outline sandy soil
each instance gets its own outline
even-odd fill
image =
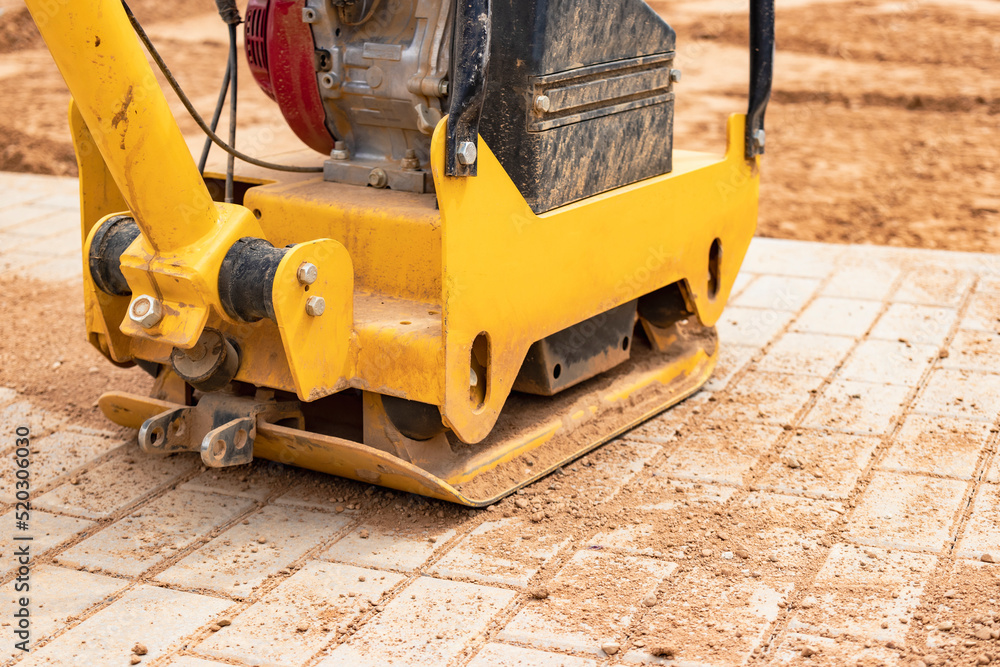
[[[968,0],[953,3],[829,0],[818,2],[779,0],[777,69],[774,96],[768,117],[768,154],[764,169],[759,231],[761,235],[836,242],[854,242],[992,252],[1000,251],[1000,141],[1000,1]],[[69,96],[23,6],[15,0],[0,0],[0,78],[7,94],[0,96],[0,169],[60,174],[76,173],[64,117]],[[718,151],[725,115],[745,105],[747,59],[744,2],[656,0],[652,4],[678,31],[678,59],[685,76],[678,90],[677,146]],[[225,30],[208,0],[156,3],[151,0],[133,0],[133,10],[146,25],[196,104],[207,114],[211,109],[225,60]],[[282,125],[276,110],[244,70],[240,102],[241,126]],[[183,129],[194,141],[199,132],[175,100],[171,100]]]

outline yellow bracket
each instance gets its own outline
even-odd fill
[[[273,304],[282,344],[299,398],[306,401],[313,401],[346,388],[351,337],[353,329],[353,269],[347,249],[337,241],[325,239],[301,244],[290,250],[279,264],[273,287]],[[318,280],[311,285],[302,286],[297,279],[297,268],[306,261],[318,267]],[[324,312],[320,317],[307,314],[307,301],[311,298],[324,299]]]

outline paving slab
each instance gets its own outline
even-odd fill
[[[964,528],[964,533],[958,545],[957,551],[958,555],[975,559],[980,559],[985,554],[989,554],[992,559],[1000,564],[1000,485],[992,484],[985,484],[980,486],[972,505],[972,510]]]
[[[892,444],[878,466],[884,470],[946,476],[966,480],[971,479],[991,433],[991,424],[956,418],[913,414],[906,418],[898,432],[893,436]]]
[[[58,562],[67,566],[105,571],[119,575],[135,577],[166,561],[185,548],[253,507],[251,501],[214,494],[205,494],[193,491],[175,490],[136,510],[58,555]]]
[[[17,543],[16,537],[31,537],[31,553],[37,558],[50,550],[76,537],[94,526],[94,522],[40,511],[31,511],[27,530],[18,530],[15,511],[12,510],[0,516],[0,553],[8,555]],[[0,570],[0,576],[7,575],[14,567],[11,559],[4,561]]]
[[[783,430],[776,426],[713,420],[702,420],[699,428],[690,430],[678,437],[676,446],[665,462],[662,469],[675,478],[740,485],[760,456],[772,447]]]
[[[765,664],[774,666],[785,665],[805,667],[839,667],[843,665],[878,665],[882,667],[892,667],[901,663],[898,652],[879,646],[866,645],[861,642],[846,641],[841,639],[796,633],[787,633]]]
[[[1000,409],[1000,373],[976,372],[964,370],[936,369],[931,375],[922,393],[914,404],[915,411],[923,413],[959,417],[994,422]]]
[[[485,646],[466,667],[596,667],[597,663],[595,660],[548,652],[513,645],[498,643],[492,643]]]
[[[944,368],[950,368],[970,370],[980,370],[987,369],[997,371],[1000,367],[1000,334],[996,330],[989,332],[980,331],[960,330],[956,334],[947,350],[947,357],[942,360],[940,365]]]
[[[784,276],[765,275],[757,278],[731,302],[736,307],[747,307],[771,310],[783,310],[795,312],[800,311],[810,299],[821,283],[818,279]]]
[[[908,304],[891,304],[877,321],[870,334],[871,338],[885,340],[898,340],[902,338],[912,343],[938,345],[943,344],[958,317],[958,309]]]
[[[184,638],[208,623],[232,604],[228,601],[201,595],[144,585],[140,585],[124,594],[120,600],[96,613],[50,643],[30,653],[19,665],[128,665],[135,645],[140,642],[148,649],[142,660],[148,663],[179,648]]]
[[[36,492],[60,478],[81,469],[92,461],[125,444],[123,440],[105,435],[67,429],[32,441],[30,458],[33,477],[32,487]],[[13,499],[14,461],[13,457],[4,457],[0,462],[0,499],[10,503]]]
[[[18,593],[15,589],[16,580],[12,580],[4,586],[5,602],[4,618],[12,618],[19,598],[27,596],[31,602],[30,607],[33,643],[46,639],[63,629],[91,607],[108,601],[131,583],[126,580],[114,578],[47,565],[39,565],[32,570],[30,584],[32,590]],[[8,657],[18,657],[22,652],[5,647]]]
[[[1000,328],[1000,292],[986,292],[977,290],[970,300],[966,311],[961,320],[960,328],[966,330],[975,330],[996,333]]]
[[[757,370],[783,373],[813,375],[824,378],[830,375],[848,354],[855,343],[852,337],[788,332],[779,338],[756,365]]]
[[[544,649],[555,648],[586,654],[605,656],[601,643],[609,640],[620,641],[625,630],[640,611],[644,609],[643,600],[656,592],[660,585],[676,568],[676,564],[656,559],[584,550],[576,553],[564,566],[548,586],[549,596],[541,600],[529,600],[521,611],[508,623],[499,636],[503,640]]]
[[[845,499],[850,495],[881,441],[874,437],[823,431],[801,430],[790,438],[775,461],[764,471],[757,484],[760,488],[786,494],[805,495],[820,498]]]
[[[347,626],[379,603],[383,595],[405,579],[401,575],[345,565],[312,561],[257,602],[231,619],[231,624],[214,633],[195,647],[196,652],[220,658],[255,664],[279,665],[292,667],[304,664],[337,636],[339,630],[346,630]]]
[[[803,427],[818,429],[826,429],[866,435],[880,435],[889,432],[897,421],[913,390],[906,386],[841,380],[835,380],[824,388],[810,411],[801,423]]]
[[[266,580],[333,537],[350,522],[349,518],[314,511],[278,506],[269,506],[234,526],[155,577],[158,581],[190,589],[204,589],[244,598]]]
[[[860,499],[849,524],[847,534],[849,538],[860,543],[893,548],[906,548],[919,551],[940,552],[945,546],[945,541],[954,536],[958,515],[969,484],[963,481],[877,471]]]
[[[433,554],[456,535],[456,530],[428,522],[414,521],[407,525],[398,525],[388,528],[374,522],[361,524],[358,529],[350,532],[321,554],[321,558],[360,566],[405,572],[411,572],[422,567]]]
[[[779,425],[793,424],[799,412],[805,407],[822,383],[822,379],[814,376],[752,371],[742,376],[732,387],[714,397],[709,414],[713,419],[737,422],[755,422]]]
[[[882,304],[878,301],[867,301],[854,297],[850,298],[823,296],[816,299],[801,313],[792,326],[793,330],[801,333],[824,334],[850,337],[854,338],[863,336],[873,324],[882,310]]]
[[[384,665],[445,665],[460,654],[517,595],[512,591],[466,583],[420,577],[402,591],[370,622],[337,647],[326,657],[316,664],[320,667],[380,667]]]
[[[720,340],[732,345],[741,345],[761,349],[778,336],[783,329],[795,318],[795,312],[769,309],[745,308],[730,306],[723,314],[716,324]]]

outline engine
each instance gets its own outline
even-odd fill
[[[680,74],[673,67],[675,32],[641,0],[250,0],[245,21],[247,58],[258,84],[279,106],[290,127],[311,148],[330,155],[324,166],[325,180],[421,193],[433,192],[434,184],[428,169],[431,134],[444,115],[469,117],[469,90],[476,92],[473,127],[496,155],[532,209],[537,213],[671,170],[674,85]],[[467,19],[470,6],[484,9]],[[479,77],[484,86],[470,85]]]

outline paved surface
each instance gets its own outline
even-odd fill
[[[145,645],[141,664],[209,665],[623,665],[672,662],[651,656],[651,636],[669,641],[679,661],[700,664],[784,664],[802,659],[893,664],[929,647],[978,641],[964,616],[950,633],[938,629],[964,598],[976,598],[986,622],[1000,607],[980,586],[984,552],[1000,560],[1000,463],[995,455],[1000,395],[1000,257],[757,239],[721,327],[722,365],[703,393],[525,492],[486,511],[470,511],[269,464],[233,471],[205,471],[194,457],[148,460],[114,434],[84,429],[38,409],[9,389],[0,389],[0,434],[28,422],[34,436],[33,651],[18,664],[130,664],[136,643]],[[79,280],[75,181],[1,174],[0,257],[4,271]],[[0,460],[0,568],[7,606],[13,601],[13,462],[9,446]],[[563,497],[565,488],[577,489],[557,528],[545,516],[546,498]],[[11,655],[12,617],[5,606],[0,629],[2,656]],[[802,646],[818,655],[803,659]]]

